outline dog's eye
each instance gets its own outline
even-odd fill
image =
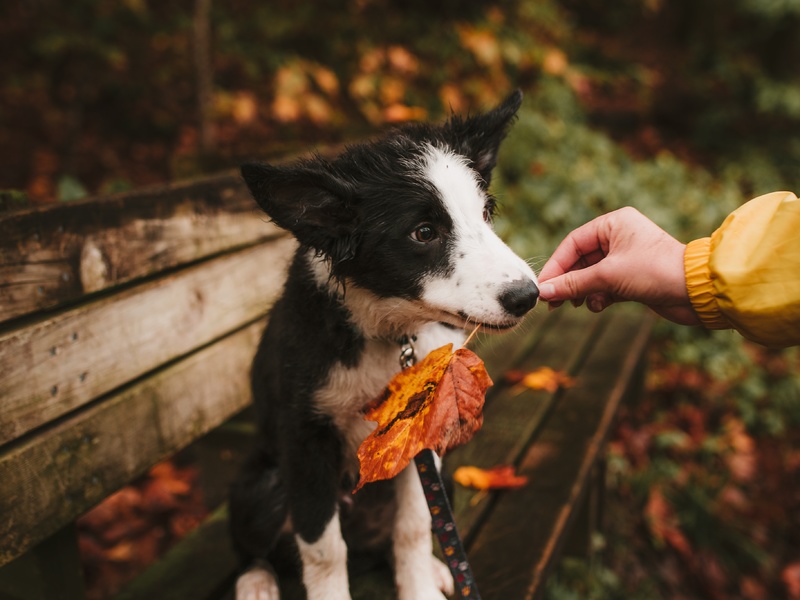
[[[435,240],[439,236],[430,224],[422,224],[415,229],[411,234],[412,239],[421,243],[429,243]]]

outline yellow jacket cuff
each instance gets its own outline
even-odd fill
[[[714,283],[711,278],[709,263],[711,252],[711,238],[707,237],[690,242],[686,247],[684,255],[684,264],[687,290],[692,306],[705,327],[709,329],[731,329],[731,324],[722,314],[718,303]]]

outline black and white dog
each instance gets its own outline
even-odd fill
[[[241,172],[256,201],[276,224],[290,231],[300,243],[281,297],[275,304],[252,367],[252,386],[260,429],[257,447],[231,492],[231,525],[235,546],[250,567],[237,581],[238,600],[277,600],[278,588],[271,564],[276,547],[286,543],[301,562],[302,578],[309,600],[349,599],[348,558],[384,556],[392,560],[400,600],[441,600],[454,589],[448,568],[432,556],[431,519],[413,464],[392,481],[370,484],[352,496],[358,472],[356,449],[375,425],[363,420],[362,407],[377,397],[400,368],[401,346],[410,339],[419,358],[449,342],[461,346],[465,329],[511,330],[536,303],[538,295],[535,273],[498,238],[491,228],[495,202],[488,189],[499,146],[514,119],[523,95],[517,91],[492,111],[467,118],[454,116],[442,125],[411,124],[382,139],[349,148],[334,161],[313,158],[287,166],[244,164]]]

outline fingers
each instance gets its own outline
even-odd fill
[[[614,298],[610,295],[606,293],[594,293],[585,298],[569,300],[573,307],[579,307],[585,302],[588,310],[595,313],[599,313],[615,302]],[[548,310],[551,311],[561,306],[565,301],[549,301],[545,300],[548,304]]]
[[[607,252],[607,244],[603,244],[602,239],[597,236],[598,225],[594,222],[598,219],[578,228],[568,235],[559,245],[542,269],[539,275],[540,281],[547,280],[578,268],[583,268],[595,264],[604,258]]]
[[[540,296],[552,309],[569,300],[575,307],[585,304],[591,312],[600,312],[615,302],[624,301],[639,301],[667,318],[681,324],[694,324],[698,319],[691,306],[686,289],[684,266],[685,246],[633,208],[624,208],[599,217],[576,229],[565,238],[547,262],[539,275]]]
[[[601,274],[599,265],[593,265],[585,268],[567,272],[543,282],[540,277],[539,289],[541,298],[551,304],[566,301],[573,301],[573,305],[580,306],[585,298],[591,294],[595,294],[604,290],[604,279]]]
[[[591,312],[598,313],[614,303],[613,297],[607,293],[596,293],[587,297],[586,302],[587,307]]]

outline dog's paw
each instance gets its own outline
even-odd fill
[[[417,564],[417,568],[407,569],[403,572],[395,572],[395,578],[399,600],[447,600],[445,595],[453,595],[455,587],[453,577],[448,567],[433,555],[418,558],[421,560]],[[422,564],[423,559],[428,564]]]
[[[432,568],[435,582],[439,590],[448,596],[453,594],[455,590],[455,585],[452,575],[448,566],[435,557],[431,557],[432,561]]]
[[[277,581],[273,573],[261,567],[254,567],[241,575],[238,579],[236,585],[236,600],[280,600],[280,594]]]
[[[426,578],[425,581],[415,581],[416,585],[412,586],[398,582],[398,592],[399,600],[447,600],[445,595],[449,596],[454,593],[455,585],[449,569],[445,564],[435,557],[431,556],[431,575],[430,579]]]

